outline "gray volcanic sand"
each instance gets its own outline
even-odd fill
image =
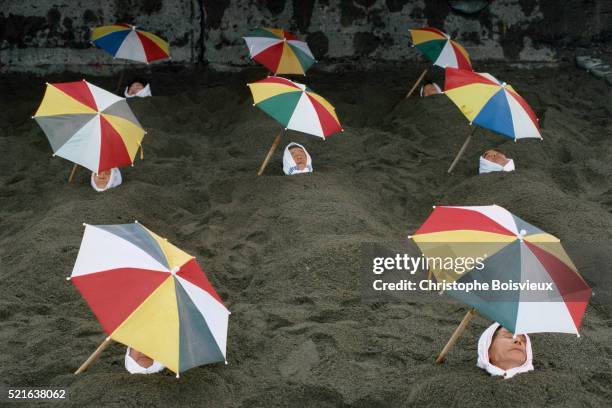
[[[68,388],[67,406],[326,406],[379,407],[422,406],[605,406],[612,400],[610,277],[612,218],[611,87],[574,67],[523,69],[481,64],[477,67],[511,83],[529,102],[541,118],[544,140],[513,141],[480,129],[452,176],[445,171],[470,130],[466,120],[445,96],[400,101],[422,68],[416,65],[396,71],[331,73],[313,72],[304,81],[335,105],[346,131],[324,140],[290,131],[263,177],[254,175],[280,126],[252,104],[246,83],[263,77],[261,68],[238,74],[216,74],[204,71],[157,72],[152,78],[154,97],[129,102],[148,133],[145,139],[145,160],[123,170],[124,185],[100,195],[89,186],[89,173],[81,167],[73,184],[66,182],[72,163],[52,156],[47,140],[31,117],[42,98],[45,83],[81,79],[80,75],[68,74],[43,78],[7,75],[0,78],[0,279],[0,385]],[[536,371],[507,380],[491,377],[476,367],[476,342],[489,320],[476,316],[443,366],[432,362],[468,308],[443,295],[415,293],[399,303],[362,303],[360,290],[361,250],[363,243],[401,242],[425,220],[434,205],[486,205],[495,203],[560,238],[596,295],[587,310],[579,338],[564,334],[532,334]],[[72,270],[83,232],[82,223],[101,224],[127,223],[137,220],[196,257],[231,312],[228,342],[228,363],[188,369],[178,381],[170,372],[149,376],[129,375],[123,367],[124,347],[115,343],[81,376],[71,374],[104,338],[101,328],[73,285],[65,280]],[[305,144],[313,158],[314,175],[282,176],[281,151],[289,140]],[[517,172],[477,176],[477,159],[482,150],[497,146],[516,161]],[[113,90],[115,78],[87,78],[95,84]]]

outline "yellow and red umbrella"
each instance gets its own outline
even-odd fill
[[[132,60],[149,64],[151,62],[170,58],[169,51],[169,46],[167,42],[156,35],[146,31],[142,30],[136,26],[122,23],[111,25],[98,27],[92,30],[91,35],[91,41],[100,48],[106,51],[115,58]]]
[[[250,57],[264,66],[271,72],[278,74],[298,74],[305,75],[305,73],[316,61],[307,43],[299,40],[295,35],[281,29],[271,28],[256,28],[244,37],[249,50]]]
[[[115,225],[86,225],[82,243],[70,279],[85,299],[110,339],[127,345],[160,362],[177,374],[195,366],[225,361],[229,312],[194,258],[138,223]]]
[[[45,94],[40,106],[33,117],[47,136],[55,155],[65,158],[96,173],[116,167],[131,165],[146,133],[127,104],[126,100],[83,80],[74,82],[47,84]]]

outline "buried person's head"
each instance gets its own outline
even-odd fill
[[[506,378],[510,378],[519,373],[527,372],[533,370],[532,359],[532,353],[530,340],[527,335],[513,335],[510,331],[495,323],[482,333],[478,345],[478,367],[483,368],[492,375],[500,375]]]
[[[428,81],[421,86],[420,91],[420,96],[423,97],[427,97],[438,94],[441,94],[442,92],[441,88],[434,82]]]
[[[515,170],[515,165],[513,160],[506,157],[504,153],[496,149],[489,149],[483,153],[479,160],[479,172],[480,174],[498,171],[505,171],[507,172]]]
[[[152,96],[151,94],[149,85],[147,81],[141,78],[133,78],[129,83],[124,92],[125,97],[143,97]]]
[[[286,175],[290,175],[302,173],[312,172],[312,161],[310,156],[306,150],[302,145],[293,142],[288,144],[284,151],[283,160],[283,170]]]
[[[102,192],[115,187],[119,186],[122,182],[122,178],[120,170],[117,168],[112,168],[112,169],[99,172],[100,173],[92,173],[91,178],[91,184],[94,189],[99,192]]]

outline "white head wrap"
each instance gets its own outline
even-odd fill
[[[500,325],[499,323],[494,323],[481,334],[478,344],[478,356],[477,367],[484,369],[493,376],[500,375],[507,379],[511,378],[517,374],[534,370],[532,363],[533,358],[531,344],[529,336],[525,334],[526,342],[526,359],[523,365],[505,371],[491,363],[489,359],[489,349],[491,345],[494,333]]]
[[[441,94],[442,92],[441,88],[434,82],[433,83],[429,83],[434,86],[438,94]],[[426,85],[421,85],[419,93],[420,95],[420,97],[424,97],[424,86]]]
[[[503,166],[497,163],[488,160],[481,156],[479,162],[479,174],[481,174],[498,171],[503,171],[507,172],[514,171],[515,169],[514,161],[511,159]]]
[[[162,371],[165,367],[164,365],[154,360],[151,366],[147,368],[140,366],[130,355],[131,348],[127,347],[125,358],[125,367],[129,373],[134,374],[153,374]]]
[[[287,175],[292,175],[302,173],[308,173],[313,171],[312,162],[311,158],[309,154],[305,148],[301,145],[297,143],[291,142],[286,147],[284,151],[283,158],[283,172]],[[307,158],[307,162],[306,166],[303,170],[299,170],[289,150],[293,146],[303,148]]]
[[[122,182],[122,178],[120,170],[117,168],[112,168],[110,171],[110,175],[109,180],[105,188],[100,188],[96,185],[94,177],[95,177],[94,173],[91,174],[91,185],[96,191],[101,192],[105,191],[112,188],[119,186]]]
[[[144,86],[144,88],[139,91],[135,94],[134,95],[130,95],[128,94],[129,88],[129,86],[125,88],[124,95],[126,98],[139,97],[143,98],[146,97],[151,97],[152,95],[150,88],[150,84],[148,84]]]

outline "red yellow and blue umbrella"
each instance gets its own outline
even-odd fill
[[[472,70],[470,58],[465,48],[455,41],[451,40],[449,35],[433,27],[425,27],[418,29],[409,29],[411,36],[413,45],[423,53],[435,65],[445,68],[450,67],[467,70]]]
[[[169,51],[169,46],[167,42],[156,35],[140,29],[136,26],[123,23],[98,27],[92,30],[91,37],[91,41],[97,46],[106,51],[115,58],[119,58],[141,62],[149,64],[154,61],[168,59],[170,58]]]
[[[452,68],[446,68],[444,92],[461,111],[471,123],[491,130],[512,139],[533,138],[541,138],[538,121],[535,114],[527,102],[508,84],[499,80],[487,73],[480,73]]]
[[[592,293],[591,289],[580,275],[558,239],[523,220],[502,207],[493,205],[460,207],[437,206],[419,229],[411,237],[427,258],[482,258],[483,266],[474,264],[460,273],[456,270],[443,268],[440,264],[429,262],[429,266],[438,282],[472,283],[477,282],[489,284],[489,289],[468,291],[448,288],[444,292],[469,305],[515,334],[524,334],[542,332],[578,333],[586,309]],[[494,291],[495,280],[501,283],[515,283],[515,289]]]
[[[99,321],[108,337],[100,347],[105,347],[111,339],[131,347],[158,361],[177,374],[199,365],[225,361],[229,312],[192,255],[186,253],[137,222],[131,224],[109,225],[86,225],[80,249],[70,279],[82,295]],[[77,372],[83,372],[85,364]]]
[[[316,61],[307,43],[299,40],[295,35],[281,29],[271,28],[256,28],[244,37],[249,49],[250,57],[264,66],[271,72],[278,74],[296,74],[305,75],[305,73]]]

